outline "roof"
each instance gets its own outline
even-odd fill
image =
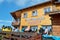
[[[11,14],[14,18],[15,20],[17,17],[17,16],[15,12],[21,11],[26,9],[34,7],[40,5],[51,2],[51,0],[47,1],[41,3],[41,2],[31,6],[23,8],[19,10],[12,12]],[[19,14],[20,14],[20,13],[19,12]]]

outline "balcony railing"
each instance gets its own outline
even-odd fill
[[[60,10],[57,10],[49,12],[50,15],[55,14],[59,14],[60,12]]]
[[[45,13],[50,15],[55,14],[59,14],[60,12],[60,10],[58,9],[53,9],[52,11]]]
[[[19,21],[16,21],[12,22],[13,27],[14,26],[16,26],[20,25],[20,22]]]

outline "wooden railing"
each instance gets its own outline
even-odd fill
[[[54,11],[48,12],[47,14],[51,15],[56,14],[60,14],[60,10],[56,10]]]
[[[24,33],[18,32],[0,32],[1,35],[2,33],[3,39],[4,40],[13,40],[11,39],[18,40],[41,40],[42,38],[43,37],[39,34],[31,32],[22,32]],[[9,34],[9,35],[8,36],[8,34]]]

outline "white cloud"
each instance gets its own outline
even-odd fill
[[[41,3],[47,0],[42,0],[44,1],[40,0],[15,0],[14,3],[19,6],[21,6],[32,5],[39,3]]]
[[[0,27],[2,25],[4,25],[0,23]]]
[[[22,6],[26,5],[26,3],[30,0],[15,0],[15,2],[14,3],[19,6],[21,6],[22,4]]]
[[[37,4],[35,3],[41,3],[49,0],[37,0],[33,1],[35,0],[31,0],[31,3],[35,4],[33,3]]]
[[[26,6],[27,4],[30,5],[38,3],[45,1],[49,1],[47,0],[0,0],[0,3],[5,2],[9,3],[13,3],[17,5],[18,6]]]
[[[0,3],[3,3],[4,1],[5,0],[0,0]]]
[[[13,3],[19,6],[23,6],[30,0],[0,0],[0,3],[5,2],[9,3]]]
[[[11,23],[13,21],[5,20],[0,20],[0,22],[7,23]]]
[[[14,1],[12,0],[6,0],[6,2],[10,3]]]

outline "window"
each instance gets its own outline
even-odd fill
[[[52,26],[47,26],[49,25],[45,26],[42,26],[42,27],[45,31],[46,27],[47,27],[51,33],[52,29]]]
[[[44,12],[45,14],[49,12],[51,12],[50,7],[46,8],[44,8]]]
[[[35,10],[32,12],[32,16],[37,16],[37,10]]]
[[[24,13],[24,18],[27,18],[27,13]]]
[[[28,26],[22,26],[22,32],[24,32],[27,27]]]
[[[38,26],[31,26],[31,30],[36,32],[38,28]]]

